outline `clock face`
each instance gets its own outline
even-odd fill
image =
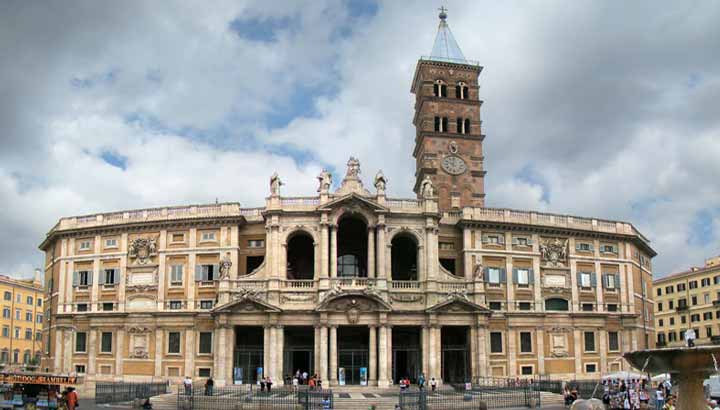
[[[468,169],[463,159],[457,156],[451,155],[447,155],[442,161],[442,166],[443,170],[452,175],[459,175],[463,173]]]

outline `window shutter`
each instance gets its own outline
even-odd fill
[[[517,268],[513,268],[512,271],[512,282],[513,284],[517,284],[518,282],[518,272]]]
[[[102,285],[105,284],[105,270],[101,269],[99,272],[99,278],[98,283]]]
[[[120,282],[120,269],[114,269],[114,274],[113,276],[114,282],[112,283],[117,284]]]
[[[506,269],[504,268],[500,268],[500,282],[502,283],[506,283],[507,281]]]
[[[498,243],[501,244],[505,244],[505,238],[504,234],[502,234],[498,236]]]
[[[219,272],[219,264],[214,264],[213,267],[213,279],[218,281],[220,273]]]
[[[580,271],[576,272],[577,286],[580,287],[582,286],[582,272],[578,272]]]
[[[483,279],[485,283],[489,283],[489,267],[484,267],[483,270]]]
[[[79,282],[79,273],[76,271],[74,271],[73,274],[73,282],[72,286],[75,287],[77,287]]]
[[[615,274],[615,288],[618,289],[620,288],[620,276],[619,274]]]
[[[591,243],[588,244],[589,248],[590,251],[594,251],[594,245]]]
[[[201,281],[203,280],[202,269],[202,265],[196,265],[195,268],[195,281]]]
[[[528,269],[528,280],[529,284],[534,284],[534,274],[533,269]]]
[[[514,237],[512,239],[512,245],[518,245],[518,238]]]
[[[527,241],[526,242],[528,246],[532,246],[533,244],[533,242],[531,238],[527,238]]]
[[[595,272],[591,272],[590,275],[591,286],[594,288],[597,287],[597,276]]]
[[[608,289],[609,287],[608,279],[607,276],[609,275],[605,274],[602,274],[601,272],[601,281],[603,289]]]
[[[87,278],[87,283],[88,285],[92,285],[93,283],[94,270],[90,270],[92,271],[88,271]]]

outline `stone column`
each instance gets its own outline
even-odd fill
[[[422,371],[425,375],[426,379],[429,379],[430,369],[429,364],[430,360],[429,351],[430,353],[429,340],[429,328],[423,324],[421,332],[422,367]]]
[[[479,377],[486,377],[490,375],[488,362],[487,335],[487,327],[479,327],[477,333],[478,357]]]
[[[471,381],[475,381],[479,376],[479,369],[478,360],[479,356],[478,335],[477,337],[478,331],[477,326],[474,325],[470,327],[470,336],[469,338],[470,342],[470,346],[471,354],[470,352],[471,361],[470,359],[471,369]]]
[[[320,344],[321,340],[320,335],[320,326],[316,325],[314,327],[314,342],[313,365],[313,369],[311,373],[315,373],[319,375],[322,375],[320,362],[321,352],[321,348]],[[297,369],[293,369],[294,372]]]
[[[388,387],[388,382],[389,378],[387,372],[387,327],[382,324],[379,328],[379,345],[378,350],[379,362],[379,366],[378,387],[385,388],[383,387]]]
[[[226,355],[227,351],[226,342],[226,333],[227,329],[222,325],[213,333],[214,345],[216,347],[213,352],[214,364],[214,372],[213,376],[218,384],[225,384],[227,377],[225,373],[226,365]]]
[[[164,349],[163,348],[163,332],[162,328],[155,328],[155,345],[154,368],[154,377],[163,377],[163,369],[162,369]]]
[[[385,225],[377,225],[376,229],[377,233],[377,277],[381,279],[387,279],[386,265],[386,254],[385,231]]]
[[[583,373],[582,365],[582,342],[581,344],[582,333],[580,330],[574,329],[571,334],[573,338],[574,347],[575,363],[575,374],[578,375]]]
[[[473,248],[472,239],[472,230],[466,226],[463,230],[463,263],[465,276],[465,280],[471,282],[473,281],[472,253],[469,251]]]
[[[599,350],[600,358],[599,369],[598,369],[600,373],[604,373],[608,371],[607,366],[607,344],[608,332],[604,329],[597,331],[596,333],[599,337]]]
[[[327,278],[329,273],[329,260],[328,256],[329,250],[329,235],[328,230],[329,228],[327,224],[323,224],[321,227],[321,254],[320,261],[321,265],[320,270],[320,278]]]
[[[437,325],[431,325],[429,329],[429,354],[430,362],[428,379],[435,377],[439,384],[442,380],[440,373],[441,367],[441,348],[440,344],[441,342],[439,333],[441,328]]]
[[[332,225],[330,228],[331,237],[330,246],[330,269],[331,277],[333,278],[337,277],[337,247],[338,249],[337,242],[337,226]]]
[[[378,381],[377,374],[377,327],[372,324],[369,328],[369,384],[373,383],[377,384]]]
[[[96,366],[96,354],[97,350],[96,346],[97,342],[97,329],[90,329],[88,336],[88,360],[87,375],[93,376],[97,373]]]
[[[283,370],[284,366],[284,327],[280,325],[276,327],[276,355],[277,353],[276,361],[276,365],[275,376],[273,380],[277,385],[284,384],[284,374]]]
[[[269,325],[265,325],[263,329],[263,375],[269,375],[269,369],[271,365],[271,351],[272,347],[271,342],[271,328]]]
[[[570,262],[570,277],[571,289],[572,301],[570,307],[570,312],[578,311],[580,310],[579,303],[579,297],[577,277],[577,265],[576,260],[572,259],[568,262]],[[574,246],[571,242],[571,249],[574,250]]]
[[[276,334],[277,334],[277,330],[275,326],[270,326],[269,329],[270,340],[269,342],[270,350],[269,359],[269,363],[265,372],[266,376],[270,376],[274,382],[276,377],[277,353],[277,348],[276,343],[277,339]]]
[[[605,312],[604,301],[604,279],[602,271],[600,262],[596,261],[594,265],[597,281],[596,294],[597,312]],[[596,245],[595,251],[598,252],[599,246],[600,245]],[[595,242],[598,243],[597,239]]]
[[[393,379],[393,340],[392,336],[393,330],[392,326],[387,326],[387,350],[386,354],[387,370],[388,379]]]
[[[507,280],[506,284],[507,290],[507,300],[506,307],[507,311],[516,311],[515,290],[516,285],[513,280],[513,266],[512,259],[509,255],[506,260],[506,276]],[[510,232],[506,236],[510,236],[509,240],[511,244],[512,240]],[[506,241],[508,240],[506,237]]]
[[[367,262],[368,278],[375,278],[375,228],[371,226],[368,230],[368,249]]]
[[[544,364],[545,356],[544,339],[545,331],[541,328],[536,329],[536,350],[538,361],[538,365],[537,372],[540,376],[545,374],[545,362]]]
[[[235,332],[234,327],[230,326],[226,330],[225,334],[226,340],[225,344],[226,348],[230,353],[229,357],[226,355],[225,371],[227,383],[228,385],[233,384],[233,372],[234,362],[235,340]]]
[[[118,329],[116,333],[116,340],[117,348],[115,352],[116,363],[115,370],[115,374],[120,376],[124,374],[123,369],[123,365],[125,354],[124,350],[125,334],[125,329]]]
[[[509,369],[508,376],[515,376],[518,374],[517,363],[517,332],[513,329],[508,328],[507,333],[508,344],[507,342],[508,349],[508,365]]]
[[[320,369],[319,368],[321,380],[328,381],[331,383],[335,380],[329,372],[328,357],[328,326],[321,326],[319,330],[320,336],[320,359],[319,357]]]
[[[195,332],[194,328],[190,328],[185,331],[185,373],[194,379],[195,373],[194,369],[195,365],[195,357],[196,353],[195,344]]]
[[[337,384],[338,366],[337,331],[337,326],[330,326],[330,349],[329,356],[330,364],[329,368],[330,374],[330,379],[332,384]]]

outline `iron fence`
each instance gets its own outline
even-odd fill
[[[477,385],[468,390],[442,390],[434,392],[422,391],[409,391],[401,392],[398,400],[401,410],[474,410],[504,408],[533,407],[540,406],[540,392],[529,385],[521,386],[481,386]]]
[[[234,385],[208,389],[204,387],[180,388],[177,395],[177,410],[184,410],[316,410],[328,410],[334,408],[333,394],[331,390],[311,390],[306,387],[280,386],[267,390],[260,390],[256,385]]]
[[[165,382],[132,383],[128,382],[96,382],[95,391],[95,401],[98,403],[107,403],[131,401],[137,399],[146,399],[158,395],[168,393],[169,385]]]

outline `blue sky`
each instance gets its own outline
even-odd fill
[[[437,28],[437,3],[426,1],[217,1],[211,9],[200,3],[178,2],[172,5],[134,1],[107,4],[76,2],[35,7],[25,2],[7,2],[0,17],[0,70],[3,99],[0,103],[0,196],[4,205],[0,221],[6,233],[0,240],[0,273],[26,275],[43,262],[36,245],[61,216],[154,206],[227,200],[250,206],[263,205],[268,178],[275,170],[283,177],[285,195],[314,195],[318,171],[328,167],[338,182],[350,154],[360,158],[365,184],[382,168],[392,197],[412,197],[414,172],[411,80],[418,57],[429,54]],[[447,1],[450,26],[465,56],[482,64],[481,85],[487,200],[490,206],[538,210],[631,221],[649,238],[659,255],[654,261],[657,275],[684,269],[720,252],[720,193],[717,189],[720,161],[720,120],[716,108],[720,95],[720,54],[708,51],[720,49],[720,4],[709,1],[659,4],[648,0],[623,4],[596,2]]]

